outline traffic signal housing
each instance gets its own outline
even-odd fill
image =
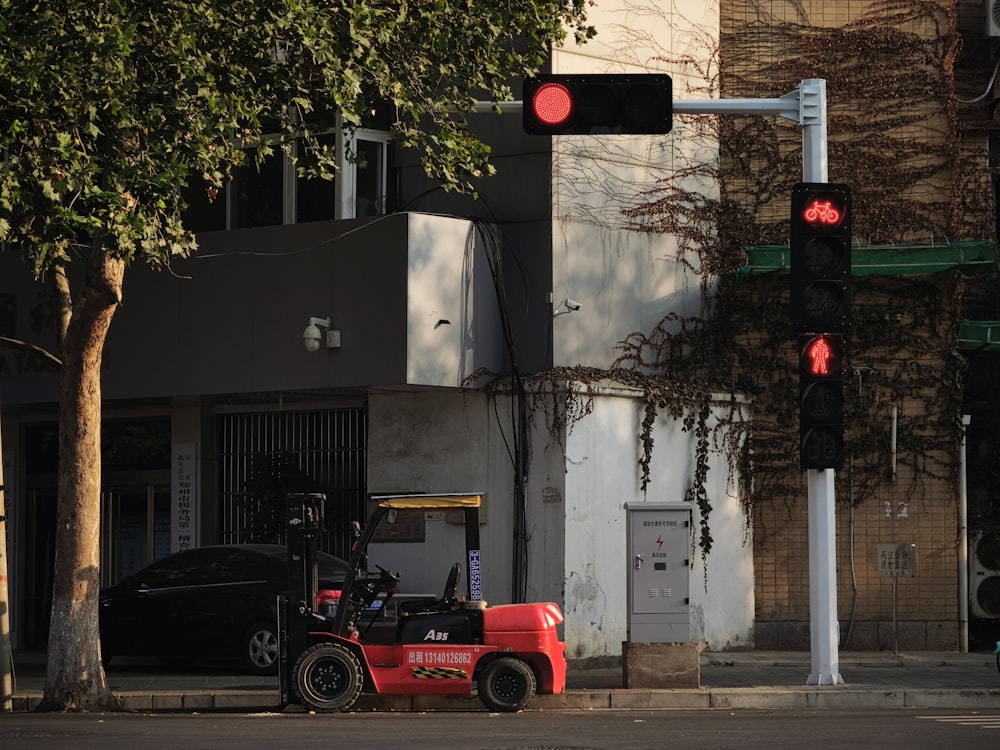
[[[589,74],[559,75],[549,74],[523,79],[523,126],[526,133],[533,135],[594,134],[667,134],[672,128],[672,80],[667,74]]]
[[[851,323],[851,190],[847,185],[820,183],[799,183],[793,189],[791,201],[790,262],[790,313],[793,329],[799,333],[844,332]]]
[[[838,333],[824,333],[816,335],[803,335],[798,338],[799,368],[800,464],[802,469],[841,469],[843,464],[844,444],[844,399],[842,373],[844,358],[844,336]]]

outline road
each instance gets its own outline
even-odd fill
[[[945,746],[969,750],[994,750],[1000,746],[1000,705],[995,712],[980,715],[941,710],[705,711],[531,711],[519,714],[453,713],[368,713],[325,715],[263,713],[259,714],[0,714],[0,746],[5,750],[63,749],[76,750],[210,750],[305,749],[338,747],[419,750],[737,750],[779,750],[787,748],[846,750],[901,748],[908,750],[939,750]]]

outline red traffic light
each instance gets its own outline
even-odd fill
[[[843,360],[843,336],[839,334],[820,334],[822,335],[800,337],[799,345],[800,361],[800,375],[806,378],[814,379],[831,378],[840,378]]]
[[[845,331],[850,323],[851,240],[851,190],[847,185],[824,183],[799,183],[793,188],[791,200],[790,249],[790,316],[793,327],[801,332]]]
[[[530,105],[535,116],[540,122],[550,126],[557,126],[565,122],[573,112],[573,102],[569,89],[563,84],[556,82],[551,82],[541,85],[531,100]]]
[[[523,80],[523,128],[526,133],[535,135],[584,134],[656,134],[669,132],[672,124],[672,80],[667,74],[576,74],[572,75],[541,75]]]
[[[802,210],[802,219],[809,224],[814,226],[818,225],[832,228],[839,226],[846,214],[846,207],[839,195],[819,194],[821,195],[812,196]]]
[[[844,427],[844,399],[842,373],[844,358],[844,335],[835,333],[800,336],[798,340],[799,374],[800,465],[804,469],[841,468],[843,461]]]

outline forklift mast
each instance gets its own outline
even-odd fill
[[[279,628],[279,668],[282,672],[280,682],[283,694],[290,684],[291,672],[296,656],[308,647],[308,633],[314,619],[318,582],[318,570],[316,557],[318,536],[324,531],[324,523],[326,495],[321,493],[288,494],[286,508],[286,529],[289,575],[289,589],[286,597],[279,597],[278,606]],[[282,695],[283,704],[287,702],[287,695]]]

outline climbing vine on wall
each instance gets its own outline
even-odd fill
[[[829,107],[829,179],[853,187],[855,242],[864,244],[990,236],[993,231],[983,149],[966,148],[954,91],[954,71],[960,47],[954,2],[873,2],[865,14],[842,26],[819,26],[801,3],[723,2],[723,36],[715,55],[717,70],[702,76],[705,91],[727,98],[779,97],[793,90],[803,78],[826,78]],[[755,402],[751,444],[754,497],[790,503],[800,494],[798,472],[788,471],[789,456],[797,454],[797,371],[787,317],[787,277],[778,274],[746,280],[734,273],[746,263],[745,246],[786,243],[789,194],[801,175],[801,134],[794,124],[763,117],[703,118],[702,127],[713,128],[721,149],[720,161],[664,176],[655,195],[624,212],[637,230],[678,235],[681,262],[699,269],[704,283],[722,279],[703,318],[687,320],[678,332],[659,327],[650,337],[635,333],[624,342],[634,361],[657,364],[663,372],[701,379],[748,394]],[[912,482],[954,477],[963,360],[954,349],[955,330],[965,299],[980,296],[984,279],[951,272],[907,278],[870,278],[854,282],[855,324],[850,335],[846,391],[849,456],[853,471],[853,502],[871,496],[887,478],[887,416],[892,405],[907,406],[899,423],[900,454],[913,463]],[[692,169],[721,185],[721,194],[713,199],[687,187]],[[673,65],[690,66],[692,59],[671,59]],[[734,452],[731,465],[745,459]]]
[[[796,504],[801,496],[802,475],[789,457],[798,455],[798,383],[794,344],[788,328],[788,277],[779,273],[751,276],[737,273],[747,262],[746,247],[787,244],[789,194],[802,175],[801,133],[797,124],[781,118],[684,115],[687,135],[719,149],[719,160],[685,161],[684,150],[666,140],[672,166],[651,189],[634,191],[631,204],[607,225],[677,238],[676,263],[699,273],[705,308],[699,316],[668,315],[650,332],[632,332],[620,341],[620,354],[608,368],[556,368],[534,378],[582,384],[554,399],[535,394],[552,434],[564,434],[593,408],[586,384],[620,383],[643,392],[639,466],[642,490],[649,485],[657,417],[677,418],[695,437],[694,472],[687,496],[700,510],[698,545],[706,556],[712,545],[707,477],[709,450],[722,446],[748,518],[757,502]],[[958,105],[954,71],[962,62],[955,2],[946,0],[875,0],[845,24],[839,3],[807,5],[793,0],[722,0],[719,44],[682,57],[663,55],[674,71],[684,71],[687,90],[675,90],[675,98],[773,98],[790,93],[806,78],[827,80],[829,181],[849,183],[854,192],[854,242],[865,248],[906,241],[932,244],[995,234],[983,131],[977,109]],[[954,345],[958,319],[996,304],[993,268],[983,275],[959,270],[910,276],[856,278],[845,386],[851,489],[837,497],[856,504],[874,496],[889,479],[888,412],[897,406],[899,454],[915,493],[921,483],[954,480],[965,361]],[[733,394],[732,409],[720,416],[716,400],[715,427],[710,427],[713,402],[720,392]],[[750,420],[736,405],[737,393],[754,402]],[[973,70],[985,86],[990,70]]]
[[[788,467],[798,451],[797,370],[787,311],[787,276],[776,274],[747,278],[736,273],[747,261],[746,246],[787,243],[789,194],[802,173],[801,133],[796,123],[775,118],[688,116],[692,129],[720,147],[719,162],[679,164],[622,213],[632,230],[674,235],[678,242],[676,261],[699,272],[705,291],[705,311],[698,317],[667,316],[651,333],[633,332],[621,342],[621,355],[608,370],[572,374],[576,379],[612,379],[642,388],[646,397],[640,437],[643,489],[649,481],[653,425],[659,413],[681,419],[696,434],[695,470],[688,496],[701,508],[700,546],[705,554],[713,543],[707,521],[711,505],[706,489],[710,392],[742,393],[754,400],[754,419],[723,418],[731,473],[740,478],[739,494],[749,513],[755,497],[792,505],[801,494],[801,473]],[[691,97],[772,98],[792,92],[804,78],[827,80],[830,182],[847,182],[854,191],[854,242],[867,246],[906,241],[937,242],[994,235],[983,144],[974,145],[955,96],[954,73],[961,47],[954,2],[884,0],[865,4],[866,11],[850,21],[833,23],[797,2],[723,1],[721,44],[703,57],[667,58],[672,65],[697,77]],[[846,400],[852,492],[837,495],[859,503],[888,480],[888,411],[900,406],[898,444],[913,483],[954,479],[964,360],[954,348],[956,323],[992,284],[981,275],[953,271],[909,277],[869,277],[855,281],[855,323],[850,335]],[[721,186],[717,196],[701,187],[707,183]]]
[[[698,509],[698,545],[704,557],[710,552],[713,542],[709,521],[712,505],[707,486],[711,452],[724,440],[723,449],[738,461],[747,447],[739,417],[740,405],[734,398],[726,411],[717,400],[718,394],[701,379],[669,373],[656,374],[647,370],[657,369],[653,362],[648,369],[641,359],[646,348],[640,334],[634,334],[622,345],[623,355],[608,369],[577,366],[553,368],[533,377],[531,392],[534,413],[543,413],[548,433],[558,442],[571,431],[574,425],[592,412],[594,395],[598,384],[614,383],[642,393],[643,402],[639,438],[640,489],[645,492],[650,484],[654,444],[653,432],[656,420],[664,416],[680,421],[682,428],[694,434],[695,442],[693,477],[685,499]],[[714,405],[716,413],[723,412],[724,429],[716,431],[711,424]],[[738,482],[738,492],[748,497],[749,483]],[[737,480],[735,469],[730,478]],[[546,382],[549,388],[537,387]]]

